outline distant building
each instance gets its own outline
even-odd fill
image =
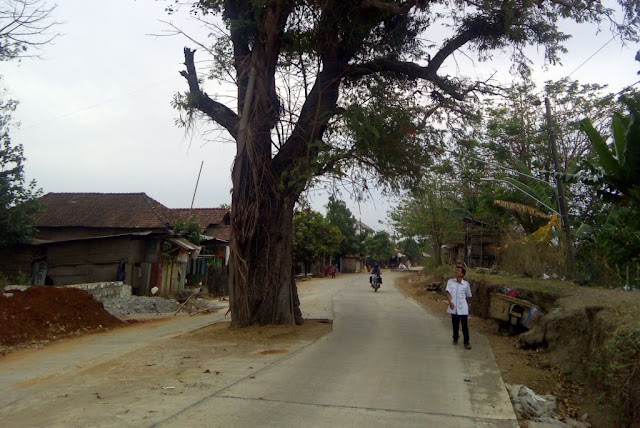
[[[364,234],[366,238],[367,237],[375,234],[376,232],[374,229],[368,226],[359,220],[358,219],[355,223],[354,227],[356,231],[357,234]]]

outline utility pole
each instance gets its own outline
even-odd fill
[[[572,242],[568,218],[568,211],[566,199],[564,193],[564,187],[562,182],[556,177],[555,179],[557,188],[558,195],[559,209],[561,216],[563,230],[566,236],[566,241],[567,261],[571,275],[573,272],[573,259]],[[555,173],[562,173],[560,166],[556,144],[556,139],[550,105],[549,98],[545,96],[546,119],[548,130],[549,143],[551,149]]]
[[[192,211],[195,199],[198,186],[204,161],[202,161],[194,190],[193,196],[190,208],[189,215],[191,215],[191,211]]]

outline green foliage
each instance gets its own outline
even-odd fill
[[[608,395],[615,399],[620,411],[621,426],[631,426],[632,421],[640,421],[640,404],[637,399],[640,393],[640,378],[637,374],[640,370],[640,329],[632,328],[623,328],[613,333],[605,344],[605,348],[601,354],[601,363],[605,370],[598,371],[594,377],[597,383],[606,386]]]
[[[424,184],[422,188],[411,193],[398,204],[389,214],[392,226],[405,237],[414,237],[420,240],[428,241],[432,247],[434,259],[438,265],[441,261],[440,252],[441,246],[451,240],[460,239],[462,235],[462,226],[461,221],[465,214],[461,207],[462,203],[457,198],[455,190],[440,183],[435,178],[429,183]]]
[[[395,255],[395,249],[393,243],[391,242],[390,235],[385,231],[379,231],[375,235],[367,237],[364,242],[365,252],[368,257],[374,260],[382,262],[387,260]]]
[[[338,228],[343,237],[343,239],[338,248],[333,254],[337,257],[358,254],[362,251],[361,239],[356,232],[356,220],[344,202],[335,198],[334,196],[330,196],[328,204],[326,206],[327,211],[326,220]]]
[[[343,171],[351,168],[374,169],[377,176],[378,183],[395,189],[415,187],[433,160],[433,154],[438,151],[444,136],[442,131],[429,128],[423,116],[423,108],[407,97],[403,90],[394,90],[391,82],[381,81],[373,81],[367,87],[367,91],[358,90],[351,103],[342,111],[336,127],[328,133],[336,149],[336,153],[351,153],[338,164]]]
[[[454,267],[448,265],[436,264],[433,258],[426,260],[422,274],[433,276],[432,277],[438,282],[443,282],[453,277],[454,275]]]
[[[19,270],[18,273],[14,275],[6,275],[0,271],[0,293],[9,285],[31,285],[32,281],[30,275],[25,273]]]
[[[421,250],[419,245],[417,241],[412,238],[406,238],[401,241],[398,244],[401,249],[402,253],[405,254],[408,259],[415,263],[421,258]]]
[[[52,33],[52,29],[59,24],[51,19],[56,5],[49,7],[44,0],[12,0],[0,3],[0,61],[12,60],[23,56],[29,48],[37,49],[46,44],[50,43],[58,34]]]
[[[584,227],[587,231],[579,237],[579,244],[577,250],[577,259],[579,280],[586,282],[620,286],[627,283],[626,273],[629,269],[629,285],[633,287],[640,287],[640,280],[638,273],[640,266],[640,212],[629,207],[604,205],[593,207],[602,211],[591,220],[591,224]]]
[[[480,168],[478,178],[489,177],[498,181],[491,186],[496,194],[495,199],[534,206],[548,214],[559,210],[554,178],[549,172],[554,169],[548,139],[548,129],[538,88],[531,85],[517,85],[509,90],[506,100],[494,101],[487,110],[487,116],[478,138],[478,143],[473,152],[473,157],[496,164],[498,168]],[[604,129],[609,122],[609,118],[618,106],[612,94],[603,94],[605,86],[588,84],[582,85],[575,81],[566,78],[558,81],[546,81],[543,91],[552,106],[556,138],[561,169],[571,174],[579,162],[590,150],[590,143],[585,134],[579,131],[579,122],[586,115],[593,117],[596,129]],[[579,216],[583,215],[592,197],[582,186],[573,186],[565,191],[571,212]],[[530,234],[540,226],[540,222],[514,213],[514,218]]]
[[[185,236],[189,241],[199,246],[201,242],[201,235],[203,231],[195,216],[192,215],[188,220],[184,220],[180,219],[173,224],[173,229],[174,233],[181,234]]]
[[[625,116],[620,113],[614,113],[611,126],[613,140],[613,144],[610,148],[606,139],[593,125],[590,119],[586,118],[581,123],[581,130],[589,137],[597,157],[596,161],[592,163],[588,162],[585,163],[590,175],[583,174],[562,176],[565,180],[578,181],[598,187],[598,191],[604,196],[620,204],[630,203],[640,210],[640,159],[640,94],[633,97],[622,97],[621,102],[627,107],[629,114]]]
[[[13,146],[9,134],[11,119],[11,113],[15,110],[17,103],[11,100],[7,101],[0,100],[0,248],[27,242],[34,231],[33,225],[34,221],[32,216],[42,209],[41,203],[37,199],[43,192],[36,188],[35,180],[25,184],[23,161],[25,161],[22,145]]]
[[[344,239],[338,227],[331,223],[319,213],[307,208],[301,210],[294,212],[293,227],[293,252],[294,260],[301,262],[308,266],[317,261],[323,261],[327,255],[335,253]]]

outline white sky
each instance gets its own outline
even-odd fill
[[[65,22],[57,29],[63,34],[42,52],[43,59],[25,59],[20,62],[0,63],[1,83],[20,104],[14,116],[22,125],[11,132],[12,144],[23,144],[27,161],[25,167],[28,179],[35,179],[44,192],[144,192],[164,205],[173,208],[190,206],[200,164],[204,162],[194,207],[215,207],[230,202],[230,171],[236,147],[227,141],[206,143],[199,132],[189,137],[173,123],[178,113],[169,106],[174,93],[186,90],[186,82],[178,73],[183,68],[182,48],[194,44],[181,37],[152,37],[168,29],[160,20],[170,20],[197,36],[206,34],[193,23],[185,25],[185,17],[168,17],[164,11],[165,2],[149,0],[112,0],[106,1],[60,0],[54,19]],[[608,84],[613,92],[639,80],[640,63],[633,61],[639,46],[622,47],[615,39],[571,76],[583,83]],[[565,31],[582,33],[567,44],[570,52],[563,60],[563,65],[543,71],[541,57],[535,59],[535,77],[540,81],[562,78],[572,72],[612,37],[608,30],[595,37],[595,28],[571,25]],[[486,76],[495,69],[504,81],[508,81],[506,55],[498,55],[488,64],[471,63],[461,55],[457,55],[458,63],[448,62],[445,74],[478,73]],[[358,207],[345,193],[344,198],[355,216],[373,228],[383,229],[378,220],[385,220],[391,202],[380,196]],[[314,208],[324,212],[327,195],[316,195],[312,201]]]

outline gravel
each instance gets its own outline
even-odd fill
[[[120,316],[133,314],[150,313],[168,313],[175,312],[180,304],[176,300],[160,297],[147,297],[130,295],[126,297],[105,299],[102,302],[106,310],[114,316]]]

